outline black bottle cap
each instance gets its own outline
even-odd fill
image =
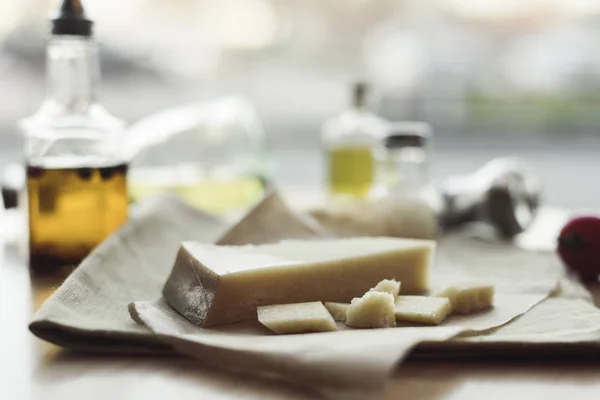
[[[427,139],[421,135],[417,134],[393,134],[385,137],[385,146],[390,149],[394,148],[413,147],[425,147]]]
[[[92,35],[92,21],[87,18],[80,0],[64,0],[60,9],[56,17],[52,19],[52,35],[71,35],[88,37]]]
[[[357,108],[362,108],[366,106],[366,103],[369,86],[366,82],[359,81],[354,84],[352,88],[352,104]]]

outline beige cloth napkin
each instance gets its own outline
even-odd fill
[[[162,286],[170,271],[179,242],[190,239],[232,244],[273,242],[285,238],[309,238],[327,235],[314,222],[291,211],[276,193],[272,193],[233,228],[219,219],[191,208],[173,198],[160,198],[145,203],[124,227],[95,250],[40,309],[30,326],[31,331],[41,338],[69,348],[103,351],[152,352],[177,350],[217,366],[249,373],[273,375],[296,381],[316,383],[326,392],[334,387],[333,393],[373,393],[382,386],[393,367],[415,346],[426,356],[442,348],[455,355],[472,355],[492,346],[497,349],[517,342],[522,349],[532,343],[559,343],[562,352],[571,348],[591,352],[600,347],[598,320],[600,312],[592,306],[586,293],[579,285],[567,279],[552,255],[541,253],[530,253],[505,245],[488,243],[462,235],[445,238],[440,244],[433,276],[442,281],[460,276],[483,276],[497,284],[499,294],[493,311],[470,317],[451,317],[443,326],[377,330],[346,330],[342,332],[286,336],[274,336],[258,326],[230,326],[219,329],[201,329],[190,323],[159,300]],[[543,303],[512,323],[505,324],[529,310],[548,296],[560,278],[561,284],[554,294],[559,295],[561,318],[557,322],[555,309]],[[460,333],[464,336],[459,340],[443,341]],[[127,307],[132,302],[130,310],[137,323],[131,319]]]

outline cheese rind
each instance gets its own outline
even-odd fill
[[[346,314],[349,303],[327,302],[325,302],[324,305],[327,310],[331,315],[335,321],[346,322]]]
[[[335,321],[321,302],[307,302],[303,303],[261,306],[257,308],[258,321],[276,334],[302,333],[307,332],[324,332],[337,330]]]
[[[390,293],[396,298],[399,294],[401,286],[401,282],[391,279],[385,279],[381,281],[375,286],[370,291],[376,291]]]
[[[361,328],[379,328],[392,327],[396,326],[396,321],[394,309],[394,296],[388,293],[375,291],[369,291],[359,298],[354,298],[348,307],[346,313],[346,325]]]
[[[256,306],[316,301],[348,302],[354,297],[361,296],[383,278],[391,278],[403,282],[404,292],[420,293],[428,289],[429,266],[435,242],[424,240],[388,238],[353,238],[349,239],[331,239],[314,241],[298,240],[285,241],[278,244],[251,246],[221,246],[191,242],[182,243],[173,268],[162,292],[167,302],[182,315],[195,324],[205,327],[256,319]]]
[[[441,323],[452,311],[449,299],[438,297],[412,296],[398,296],[395,305],[395,317],[397,320],[437,325]]]
[[[493,306],[494,290],[493,285],[479,282],[463,282],[447,286],[436,294],[437,297],[443,297],[448,298],[452,306],[452,312],[456,313],[467,314],[487,309]]]

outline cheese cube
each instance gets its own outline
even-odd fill
[[[192,242],[184,242],[181,246],[171,273],[163,289],[163,296],[169,304],[187,319],[196,324],[205,327],[256,319],[256,307],[264,305],[297,303],[315,301],[348,302],[354,297],[361,296],[383,278],[390,278],[403,282],[403,292],[418,293],[428,290],[429,267],[435,243],[427,240],[384,238],[352,238],[350,239],[292,240],[266,245],[223,246]]]
[[[335,321],[346,322],[346,314],[349,303],[327,302],[325,302],[324,305],[331,315]]]
[[[259,322],[277,334],[335,331],[337,328],[334,320],[327,310],[321,302],[308,302],[304,303],[262,306],[257,308],[257,313]]]
[[[493,306],[494,290],[493,285],[479,282],[463,282],[448,286],[437,293],[436,296],[448,298],[452,306],[452,312],[456,313],[467,314],[487,309]]]
[[[398,296],[395,305],[395,318],[398,320],[439,325],[451,312],[451,306],[449,300],[445,298],[436,297],[414,296]]]
[[[390,293],[395,297],[399,295],[400,290],[401,286],[401,282],[391,279],[385,279],[381,281],[375,286],[375,287],[370,290],[375,291]]]
[[[375,291],[369,291],[359,298],[354,298],[347,309],[346,316],[346,325],[361,328],[377,328],[392,327],[396,326],[396,320],[394,312],[394,296],[388,293]]]

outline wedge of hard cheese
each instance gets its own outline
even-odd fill
[[[179,251],[172,271],[163,290],[163,294],[168,303],[190,321],[200,326],[207,327],[240,321],[256,319],[256,306],[319,301],[348,303],[355,297],[359,297],[384,278],[401,281],[403,293],[419,293],[428,290],[428,273],[435,242],[425,240],[384,238],[353,238],[349,239],[331,239],[314,241],[292,240],[274,244],[251,246],[221,246],[184,241]]]

